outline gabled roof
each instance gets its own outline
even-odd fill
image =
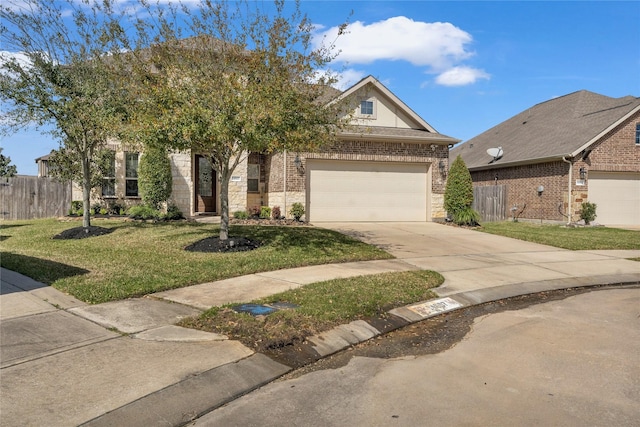
[[[572,93],[538,104],[520,113],[453,149],[450,154],[453,158],[460,154],[468,168],[477,170],[536,163],[574,157],[598,142],[605,134],[623,122],[640,109],[640,99],[632,96],[613,98],[584,90]],[[501,147],[503,152],[502,158],[495,160],[487,154],[487,149]]]
[[[407,128],[397,128],[355,125],[350,126],[347,130],[343,131],[342,135],[351,137],[355,136],[368,139],[380,139],[391,138],[401,140],[425,141],[442,144],[455,144],[461,140],[437,132],[434,128],[421,117],[373,76],[369,75],[358,82],[343,92],[329,103],[330,104],[343,101],[365,87],[370,84],[390,101],[409,118],[418,124],[418,128],[411,129]]]

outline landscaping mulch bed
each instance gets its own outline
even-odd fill
[[[261,242],[254,241],[244,237],[231,236],[226,240],[220,240],[219,237],[209,237],[198,241],[186,247],[185,250],[195,252],[238,252],[254,250],[261,246]]]
[[[264,225],[287,226],[311,226],[311,224],[307,222],[301,221],[297,221],[294,219],[280,219],[276,220],[272,219],[263,219],[255,218],[243,219],[239,219],[231,218],[229,222],[234,225]]]
[[[54,236],[53,235],[53,239],[64,239],[62,240],[80,239],[104,235],[111,233],[114,230],[110,228],[106,228],[95,226],[91,226],[87,228],[83,227],[76,227],[62,231],[62,232]]]

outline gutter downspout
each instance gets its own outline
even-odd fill
[[[565,162],[569,164],[568,181],[568,214],[567,225],[571,225],[572,215],[572,172],[573,162],[568,160],[563,155],[562,160]]]
[[[287,215],[287,188],[286,190],[287,184],[287,151],[285,148],[283,156],[283,184],[284,206],[284,216],[286,219]]]

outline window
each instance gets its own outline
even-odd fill
[[[102,197],[115,197],[115,184],[116,180],[115,175],[115,152],[110,151],[108,155],[110,157],[106,160],[107,164],[107,168],[104,174],[102,182]]]
[[[248,186],[247,191],[250,192],[255,193],[259,192],[259,186],[260,168],[258,164],[248,164],[247,179]]]
[[[130,197],[138,197],[138,163],[139,153],[125,153],[125,164],[126,168],[125,173],[125,196]]]
[[[636,145],[640,145],[640,123],[638,123],[636,124],[635,139],[635,143]]]
[[[360,111],[361,115],[373,115],[373,110],[374,106],[373,105],[373,101],[361,101],[360,107]]]

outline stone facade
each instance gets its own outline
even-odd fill
[[[172,175],[172,191],[171,202],[177,206],[183,214],[187,215],[192,214],[193,209],[194,185],[192,167],[192,156],[189,150],[184,152],[177,152],[170,155]]]
[[[232,174],[229,184],[229,209],[230,215],[236,211],[243,211],[247,209],[247,175],[248,155],[244,154],[241,154],[242,157],[236,168]]]

